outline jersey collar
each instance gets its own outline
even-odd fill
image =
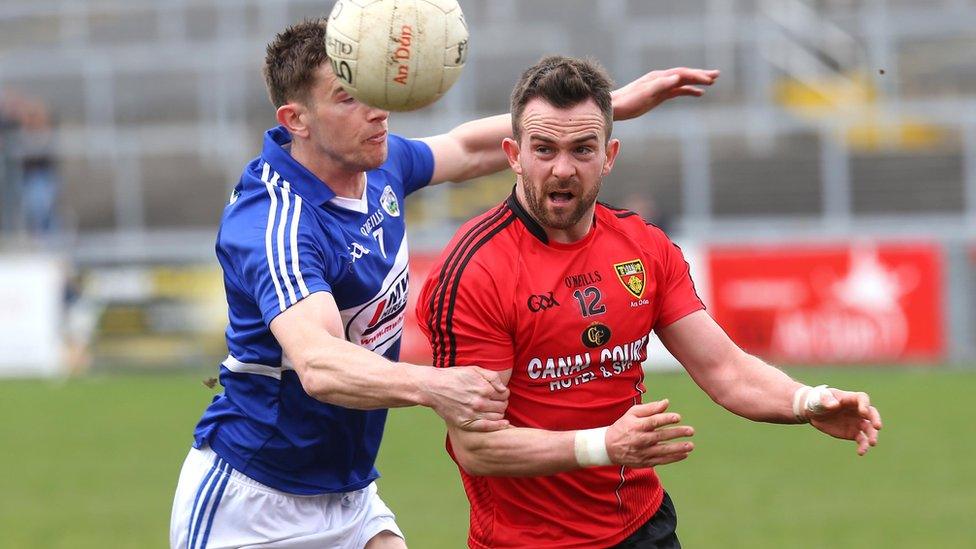
[[[279,174],[281,178],[289,182],[291,190],[304,198],[321,206],[336,195],[325,183],[292,157],[285,147],[290,144],[292,140],[291,136],[283,126],[278,126],[265,132],[262,154],[262,158],[270,164],[271,168]]]
[[[542,226],[522,207],[517,198],[514,186],[512,192],[508,198],[507,201],[509,207],[520,221],[523,223],[529,232],[543,243],[548,245],[549,241],[548,237]]]

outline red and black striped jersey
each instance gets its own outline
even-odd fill
[[[507,417],[513,426],[557,430],[584,429],[610,425],[641,399],[644,389],[643,362],[650,332],[703,308],[680,250],[661,231],[632,212],[597,204],[593,227],[583,239],[571,244],[549,242],[543,229],[523,209],[513,194],[503,204],[463,225],[431,271],[418,300],[417,317],[432,346],[435,366],[476,365],[495,370],[512,370]],[[621,541],[654,515],[664,495],[654,470],[606,466],[532,478],[476,477],[459,468],[471,507],[469,545],[476,548],[552,547],[571,548],[610,546]]]

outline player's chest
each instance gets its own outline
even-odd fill
[[[534,349],[544,348],[555,353],[596,352],[618,345],[629,344],[647,335],[653,325],[658,284],[652,259],[639,252],[622,247],[618,253],[595,250],[581,252],[577,254],[548,254],[530,258],[519,271],[514,297],[519,334],[532,334],[531,343]]]
[[[365,304],[375,299],[386,297],[391,299],[396,296],[385,296],[390,292],[406,294],[408,248],[404,221],[399,208],[386,207],[372,200],[366,212],[341,212],[333,218],[332,256],[327,260],[335,262],[335,277],[330,283],[333,287],[335,298],[342,311]]]

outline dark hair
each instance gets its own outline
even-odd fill
[[[527,103],[532,99],[538,97],[558,108],[570,108],[592,98],[604,116],[606,129],[606,138],[609,139],[612,129],[613,118],[612,103],[610,94],[613,83],[605,69],[594,59],[582,59],[559,56],[547,56],[525,71],[514,88],[511,98],[511,107],[513,134],[516,140],[520,140],[520,123],[522,114]]]
[[[328,60],[325,43],[327,21],[323,18],[304,20],[285,29],[267,46],[265,64],[263,70],[269,97],[273,105],[277,108],[291,101],[306,101],[315,80],[315,71]]]

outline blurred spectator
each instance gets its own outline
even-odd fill
[[[0,100],[0,130],[3,136],[0,146],[4,148],[3,157],[13,164],[6,171],[8,179],[6,200],[19,197],[20,216],[13,228],[24,228],[30,235],[40,237],[49,236],[59,229],[57,210],[57,200],[60,189],[60,180],[57,170],[53,134],[53,122],[48,108],[42,101],[9,91]],[[11,215],[9,208],[5,213]],[[9,220],[5,225],[11,227]]]

